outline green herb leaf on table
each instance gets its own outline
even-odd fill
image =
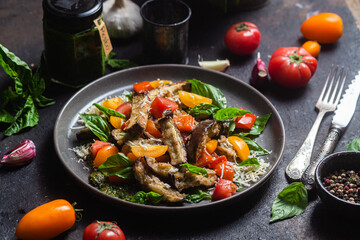
[[[118,153],[109,157],[108,157],[106,161],[98,167],[98,170],[107,176],[111,176],[115,175],[122,178],[127,179],[133,178],[132,171],[133,162],[122,153]]]
[[[130,201],[135,203],[144,204],[149,203],[156,204],[160,202],[162,198],[163,195],[153,192],[152,191],[147,193],[143,191],[139,191],[134,195]]]
[[[111,53],[105,58],[105,62],[111,67],[115,69],[119,69],[119,70],[133,67],[137,66],[137,64],[127,59],[115,59],[116,55],[117,54],[113,52],[109,52]]]
[[[260,165],[260,164],[257,158],[253,157],[252,158],[248,158],[243,161],[239,164],[236,166],[252,166],[259,167]]]
[[[296,216],[304,212],[307,206],[308,200],[308,193],[304,185],[300,182],[294,182],[284,188],[275,199],[272,206],[272,216],[269,222],[274,222],[280,220]]]
[[[52,105],[56,102],[51,99],[47,98],[42,95],[45,89],[45,80],[41,77],[42,71],[41,65],[40,63],[34,75],[28,65],[18,57],[7,49],[7,48],[0,44],[0,65],[4,70],[14,81],[14,87],[15,91],[10,87],[2,92],[0,94],[2,102],[0,108],[0,121],[11,125],[5,131],[5,136],[9,136],[13,134],[17,133],[23,129],[37,125],[39,117],[35,106],[44,107]]]
[[[95,106],[102,112],[106,115],[109,120],[110,116],[114,116],[119,117],[125,119],[126,119],[126,116],[121,113],[118,112],[112,109],[107,108],[97,103],[92,104]]]
[[[208,177],[208,173],[207,172],[204,168],[198,167],[194,165],[187,163],[183,163],[185,164],[180,164],[180,167],[185,168],[187,168],[190,172],[195,174],[197,175],[201,175],[205,177]]]
[[[220,108],[226,108],[227,106],[227,101],[224,94],[217,88],[209,84],[204,83],[196,79],[191,79],[193,80],[186,80],[191,83],[191,92],[202,96],[207,97],[213,100],[212,104]]]
[[[82,118],[89,129],[102,141],[109,141],[110,135],[111,137],[111,132],[109,124],[104,118],[99,115],[95,114],[80,114],[81,118]]]
[[[201,201],[206,199],[211,200],[211,195],[205,192],[200,189],[195,189],[189,193],[185,198],[184,201],[190,203],[199,203]]]
[[[360,151],[360,137],[359,137],[356,139],[352,140],[349,144],[347,148],[347,151]]]
[[[229,120],[233,120],[233,118],[240,116],[242,116],[250,112],[246,110],[241,110],[237,108],[225,108],[218,110],[214,116],[215,120],[220,121]]]

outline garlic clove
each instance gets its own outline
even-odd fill
[[[215,71],[225,72],[228,68],[230,65],[230,64],[229,60],[225,59],[225,60],[205,61],[204,61],[199,57],[198,63],[200,67],[208,69],[217,70]]]
[[[36,148],[34,143],[30,140],[26,140],[22,142],[18,146],[6,153],[0,162],[2,165],[7,166],[13,167],[20,166],[27,164],[35,157],[36,153]]]
[[[266,66],[265,62],[261,59],[260,54],[259,52],[257,58],[257,59],[252,71],[250,82],[251,84],[252,85],[258,88],[263,88],[268,86],[269,84],[269,80]]]

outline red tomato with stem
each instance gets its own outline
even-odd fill
[[[238,55],[247,55],[255,51],[258,47],[260,43],[261,39],[261,34],[259,30],[256,25],[250,22],[239,22],[239,23],[232,25],[228,30],[225,36],[225,44],[229,50],[231,52]]]
[[[174,110],[178,109],[178,104],[171,100],[167,98],[160,97],[156,97],[152,102],[150,111],[152,115],[156,118],[161,118],[164,111],[168,109],[172,111],[176,111]]]
[[[306,85],[314,74],[317,68],[317,60],[309,53],[305,49],[301,47],[284,47],[276,50],[273,54],[269,62],[268,70],[272,80],[276,83],[286,88],[294,89],[302,87]]]
[[[94,221],[94,222],[88,225],[85,229],[83,235],[83,240],[125,240],[125,236],[122,230],[115,223],[103,221]]]
[[[220,178],[216,185],[215,189],[212,195],[212,199],[214,200],[218,200],[223,199],[230,197],[236,192],[237,186],[231,181],[224,179]]]
[[[125,102],[123,103],[116,108],[116,111],[120,113],[121,113],[127,117],[125,118],[130,118],[131,113],[132,109],[131,104],[130,102]]]
[[[252,114],[246,114],[242,116],[240,116],[235,118],[235,126],[236,128],[247,129],[251,129],[254,124],[256,119],[256,115]]]
[[[91,147],[90,146],[90,150],[91,152],[93,157],[96,157],[97,154],[100,149],[106,146],[112,145],[112,143],[103,141],[95,140]]]

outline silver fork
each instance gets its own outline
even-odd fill
[[[346,76],[346,73],[344,73],[344,67],[342,67],[340,72],[337,76],[338,69],[337,65],[333,71],[333,65],[331,65],[330,70],[323,88],[318,100],[315,106],[319,111],[316,119],[309,133],[304,142],[294,157],[291,161],[287,166],[285,172],[290,181],[299,181],[303,173],[309,165],[314,144],[319,127],[322,120],[324,116],[327,112],[332,112],[335,110],[340,98],[343,88]],[[336,77],[337,79],[334,88],[333,85],[334,81]],[[330,84],[328,83],[331,78]],[[342,78],[342,82],[340,82]]]

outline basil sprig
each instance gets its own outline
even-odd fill
[[[294,182],[284,188],[275,199],[272,206],[272,216],[269,222],[274,222],[280,220],[296,216],[304,212],[307,206],[308,200],[308,193],[304,185],[300,182]]]
[[[204,119],[216,113],[220,108],[212,104],[206,103],[201,103],[190,109],[190,111],[188,113],[194,117],[196,117],[200,119]]]
[[[211,195],[205,192],[200,189],[194,189],[185,197],[184,201],[190,203],[197,203],[205,199],[211,200]]]
[[[194,165],[187,163],[183,163],[185,164],[180,164],[180,167],[185,168],[187,168],[190,172],[195,174],[197,175],[201,175],[205,177],[208,177],[208,173],[207,172],[204,168],[198,167]]]
[[[151,191],[149,192],[139,191],[132,197],[130,201],[135,203],[144,204],[150,203],[155,204],[159,203],[161,200],[163,196],[163,195]]]
[[[110,116],[114,116],[119,117],[125,119],[126,119],[126,116],[123,114],[112,109],[108,108],[105,107],[97,103],[93,103],[94,107],[95,106],[102,112],[106,115],[109,120]]]
[[[241,110],[237,108],[225,108],[223,109],[218,110],[214,116],[215,120],[220,121],[231,120],[236,117],[245,115],[246,114],[251,112],[246,110]]]
[[[240,134],[236,134],[233,136],[237,136],[241,138],[245,141],[249,148],[251,156],[252,155],[261,156],[270,154],[270,152],[265,149],[264,149],[256,142],[255,141],[248,137],[246,137]]]
[[[7,48],[0,44],[0,65],[4,70],[14,81],[14,91],[12,86],[0,93],[1,102],[0,109],[0,122],[2,122],[10,125],[5,131],[4,135],[9,136],[19,132],[23,129],[37,125],[39,120],[39,116],[36,107],[44,107],[52,105],[56,102],[52,99],[47,98],[42,95],[45,89],[45,81],[43,77],[43,71],[40,63],[34,75],[28,65],[13,53],[8,50]]]
[[[115,175],[117,176],[125,179],[129,179],[133,177],[132,172],[132,170],[133,162],[122,153],[118,153],[109,157],[108,157],[106,161],[98,167],[98,170],[102,172],[103,174],[107,176],[111,176]]]
[[[360,137],[359,137],[356,139],[352,140],[349,144],[347,148],[347,151],[360,151]]]
[[[109,141],[111,134],[111,128],[109,124],[102,116],[95,114],[79,114],[84,121],[85,123],[92,132],[102,141]]]
[[[257,158],[253,157],[249,158],[247,158],[247,159],[243,161],[239,164],[236,166],[252,166],[259,167],[260,165],[260,164]]]
[[[193,80],[186,80],[191,83],[191,92],[208,98],[212,99],[212,104],[220,108],[226,108],[227,106],[227,101],[224,94],[217,88],[209,84],[204,83],[196,79],[191,79]]]

